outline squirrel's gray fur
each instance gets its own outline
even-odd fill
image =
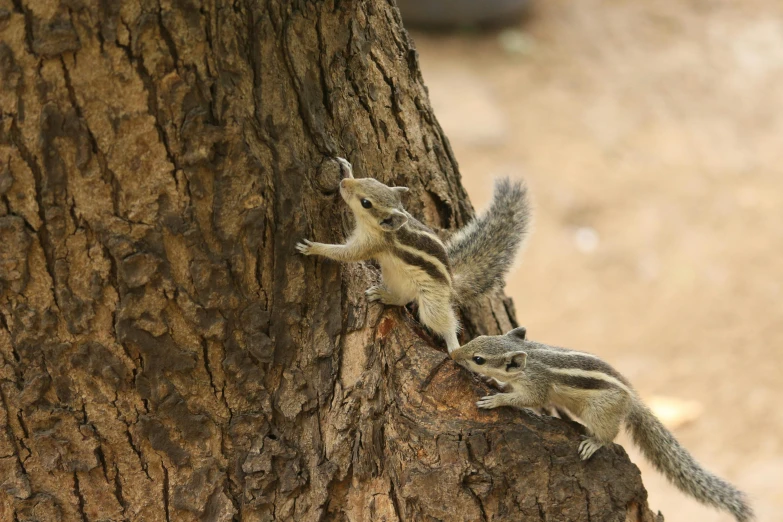
[[[400,197],[409,190],[404,187],[389,187],[372,178],[353,178],[351,165],[345,159],[337,158],[343,177],[340,183],[340,193],[356,218],[356,227],[344,245],[335,245],[304,241],[297,245],[297,250],[304,255],[319,255],[344,262],[374,259],[381,265],[383,285],[371,287],[366,293],[369,299],[400,306],[416,300],[421,322],[445,339],[449,353],[459,347],[458,334],[459,326],[453,306],[466,303],[501,284],[527,231],[529,222],[529,207],[526,190],[522,183],[502,180],[496,184],[493,202],[487,212],[473,220],[444,244],[436,234],[405,211]]]
[[[634,441],[648,460],[676,486],[703,503],[728,511],[740,522],[753,520],[753,513],[744,495],[732,485],[704,469],[674,437],[641,401],[635,400],[625,420]]]
[[[447,253],[452,265],[455,298],[459,304],[464,304],[502,284],[514,260],[517,251],[528,231],[530,219],[530,209],[525,186],[519,182],[512,182],[507,178],[496,181],[492,203],[485,213],[475,218],[446,242]]]
[[[567,409],[581,420],[591,435],[579,445],[579,453],[585,461],[597,450],[613,441],[623,421],[647,459],[677,487],[701,502],[728,511],[740,522],[750,521],[755,516],[744,494],[730,484],[701,467],[645,405],[627,380],[608,364],[592,354],[526,341],[524,328],[518,328],[502,336],[480,336],[450,354],[454,360],[468,369],[490,379],[505,392],[482,398],[477,404],[481,408],[512,406],[519,408],[541,408],[551,406]]]

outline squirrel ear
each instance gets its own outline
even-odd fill
[[[409,192],[409,188],[402,186],[398,186],[396,187],[392,187],[392,190],[396,192],[400,195]]]
[[[523,370],[526,366],[527,353],[523,351],[516,351],[514,352],[510,352],[505,355],[506,371],[510,371],[512,369],[516,369]]]
[[[407,215],[394,208],[384,219],[380,221],[380,226],[383,230],[388,231],[395,231],[402,227],[408,220]]]
[[[525,340],[526,338],[526,328],[524,327],[518,327],[508,332],[506,335],[518,338],[520,340]]]

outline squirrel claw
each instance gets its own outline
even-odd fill
[[[310,251],[312,247],[313,243],[306,239],[305,239],[300,242],[296,244],[295,248],[296,248],[298,252],[304,255],[310,255]]]
[[[603,446],[603,444],[591,437],[587,437],[580,443],[579,448],[579,455],[582,460],[586,460],[590,459],[595,452]]]
[[[382,299],[381,288],[378,286],[374,286],[365,291],[365,294],[369,302],[379,301]]]
[[[385,305],[391,305],[395,304],[394,296],[389,293],[383,286],[377,285],[372,287],[365,291],[368,301],[373,302],[379,302]]]
[[[498,401],[496,396],[491,395],[487,396],[481,398],[480,400],[476,402],[476,407],[483,409],[493,409],[499,407]]]

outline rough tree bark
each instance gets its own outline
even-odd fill
[[[0,0],[0,389],[3,407],[0,418],[0,520],[89,520],[390,520],[652,520],[639,474],[619,446],[599,453],[587,464],[577,461],[578,428],[561,421],[510,412],[478,413],[473,403],[485,389],[451,362],[407,311],[367,304],[362,292],[379,274],[370,263],[347,266],[295,255],[294,242],[303,237],[338,242],[351,225],[336,191],[339,173],[330,156],[348,156],[358,174],[410,187],[409,209],[434,227],[453,230],[472,215],[450,148],[431,110],[412,45],[391,2],[381,0],[309,2],[277,0],[198,3],[192,0]],[[466,335],[507,330],[515,323],[510,301],[489,298],[465,315]]]

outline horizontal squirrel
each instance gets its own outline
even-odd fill
[[[462,366],[490,380],[504,392],[481,398],[476,406],[486,409],[508,406],[523,408],[561,407],[578,416],[590,434],[578,447],[582,460],[588,460],[595,452],[615,439],[623,422],[647,459],[675,485],[701,502],[730,512],[741,522],[753,520],[753,513],[744,494],[728,483],[702,468],[643,403],[627,380],[611,366],[592,354],[560,348],[525,340],[525,328],[518,328],[505,335],[477,337],[452,353],[451,357]]]
[[[526,189],[521,183],[504,179],[496,182],[493,202],[485,213],[471,221],[444,244],[434,232],[405,211],[400,197],[409,190],[405,187],[390,187],[372,178],[354,179],[351,164],[343,158],[336,158],[341,168],[340,194],[354,215],[357,225],[344,245],[323,244],[306,240],[296,245],[297,250],[304,255],[320,255],[337,261],[350,262],[373,259],[381,265],[383,285],[372,287],[365,292],[369,299],[389,305],[403,306],[412,301],[417,303],[421,322],[446,341],[448,352],[459,348],[458,334],[459,326],[454,307],[469,302],[486,293],[502,282],[528,230],[530,212]]]

